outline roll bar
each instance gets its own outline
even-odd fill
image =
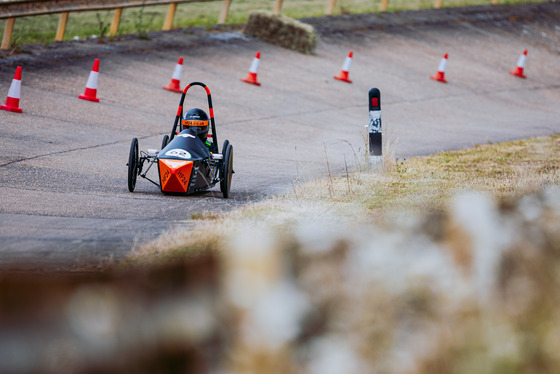
[[[187,91],[194,86],[200,86],[204,88],[207,94],[208,100],[209,114],[211,123],[212,133],[212,139],[215,146],[219,153],[218,145],[218,141],[216,131],[213,109],[211,95],[209,88],[203,83],[199,82],[190,82],[185,88],[182,93],[179,105],[170,137],[170,141],[175,137],[177,129],[182,118],[183,114],[183,106]]]

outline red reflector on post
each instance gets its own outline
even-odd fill
[[[377,97],[373,97],[372,100],[371,106],[374,107],[378,107],[379,105],[379,101]]]

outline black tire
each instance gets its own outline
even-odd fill
[[[223,152],[223,166],[221,170],[221,174],[220,189],[222,193],[224,198],[228,198],[229,196],[233,171],[233,146],[230,144],[228,144]]]
[[[222,154],[224,154],[226,149],[229,144],[229,140],[226,139],[223,143],[223,145],[221,149],[222,150]]]
[[[168,145],[169,141],[169,135],[165,134],[167,135],[164,135],[162,142],[161,149],[163,149]]]
[[[130,192],[134,191],[138,173],[139,156],[138,145],[138,138],[133,138],[131,143],[129,155],[128,168],[128,188]]]

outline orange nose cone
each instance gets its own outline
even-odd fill
[[[186,193],[188,188],[190,178],[193,165],[192,161],[169,160],[165,159],[159,159],[159,165],[161,188],[163,192],[169,192]]]

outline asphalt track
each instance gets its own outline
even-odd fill
[[[560,3],[517,7],[490,7],[334,17],[307,20],[318,28],[322,38],[314,55],[304,55],[246,37],[236,31],[154,33],[151,42],[125,41],[106,44],[79,44],[73,53],[68,46],[53,45],[36,54],[0,58],[0,93],[4,101],[17,63],[23,66],[21,114],[0,111],[0,266],[39,269],[101,263],[112,258],[120,258],[137,245],[170,229],[188,229],[192,213],[230,210],[256,200],[290,190],[294,183],[327,176],[327,160],[333,174],[341,171],[346,163],[351,167],[364,155],[367,119],[367,93],[372,86],[381,89],[385,146],[399,159],[480,144],[559,133],[560,127]],[[235,172],[230,199],[223,199],[218,188],[195,196],[163,196],[157,187],[140,178],[135,193],[128,193],[126,165],[131,137],[139,137],[140,149],[159,148],[163,134],[170,132],[180,95],[161,89],[167,83],[179,56],[185,57],[181,84],[199,80],[211,89],[220,144],[226,138],[233,144]],[[95,57],[101,58],[98,104],[79,100]],[[261,52],[260,87],[242,83],[256,50]],[[349,50],[355,52],[350,72],[352,85],[334,80]],[[524,48],[529,49],[525,80],[508,75]],[[430,80],[444,52],[448,52],[447,85]],[[206,95],[201,88],[191,88],[185,105],[206,108]]]

